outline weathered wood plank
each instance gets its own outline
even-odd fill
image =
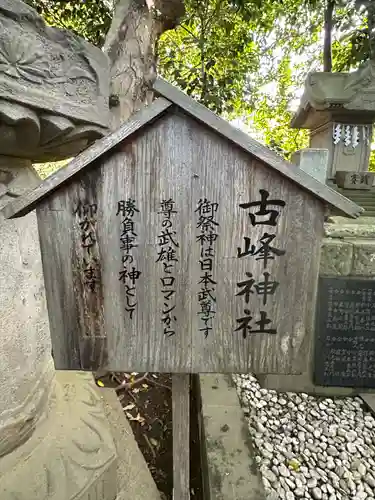
[[[118,262],[117,266],[104,265],[103,275],[105,302],[106,331],[115,332],[109,339],[108,349],[112,367],[126,365],[137,371],[147,363],[148,371],[187,372],[191,365],[192,337],[190,322],[185,319],[191,309],[191,299],[187,286],[191,240],[195,237],[186,218],[193,210],[190,200],[192,152],[188,153],[183,146],[183,138],[177,138],[170,156],[164,145],[166,135],[173,130],[163,127],[161,132],[157,126],[158,131],[147,134],[139,142],[126,145],[102,167],[103,176],[102,205],[107,207],[102,225],[103,255],[105,262]],[[169,302],[176,307],[173,313],[178,319],[176,335],[169,337],[164,336],[161,318],[165,303],[162,292],[163,265],[158,260],[158,237],[162,229],[162,216],[159,212],[161,200],[171,198],[176,201],[177,216],[172,218],[175,241],[180,245],[175,250],[178,261],[177,271],[172,274],[175,279],[175,294]],[[134,199],[139,211],[134,218],[137,247],[132,249],[133,265],[143,273],[136,285],[137,310],[132,320],[127,312],[126,286],[118,280],[121,267],[120,235],[121,220],[116,214],[118,200]],[[184,155],[187,162],[185,166],[180,162]]]
[[[172,411],[173,433],[173,500],[190,500],[190,375],[180,375],[172,375]]]
[[[253,155],[259,160],[266,163],[281,174],[285,176],[292,181],[297,183],[308,191],[327,203],[343,212],[347,216],[354,218],[358,217],[363,211],[363,209],[347,198],[313,178],[293,164],[284,160],[270,149],[253,139],[248,135],[240,130],[232,126],[225,120],[221,118],[202,105],[197,102],[178,89],[161,78],[158,78],[154,84],[154,90],[162,96],[176,104],[187,112],[207,125],[245,150]]]
[[[52,343],[56,368],[94,370],[106,367],[107,361],[107,338],[104,329],[103,302],[103,292],[101,274],[101,258],[96,225],[101,213],[93,207],[98,207],[97,198],[98,186],[100,182],[100,169],[96,169],[75,182],[70,188],[60,188],[59,196],[47,198],[38,209],[39,228],[42,248],[49,248],[48,254],[43,251],[43,267],[47,294],[49,298],[48,303]]]
[[[80,176],[72,187],[66,191],[67,206],[72,214],[71,225],[71,233],[73,237],[73,251],[71,255],[73,271],[73,289],[79,315],[79,338],[81,365],[83,370],[96,370],[104,367],[107,360],[107,340],[104,328],[103,293],[102,274],[102,259],[98,235],[98,220],[101,216],[103,207],[99,206],[99,197],[101,182],[101,176],[100,169],[94,167],[90,172]]]
[[[313,197],[307,196],[284,178],[272,172],[259,162],[246,163],[246,157],[226,147],[209,134],[196,133],[193,149],[202,166],[200,174],[202,188],[194,192],[195,201],[209,193],[210,199],[218,200],[221,207],[232,207],[228,212],[221,212],[219,220],[219,233],[215,279],[218,283],[216,325],[215,332],[208,341],[193,335],[193,345],[201,347],[194,349],[193,367],[201,367],[199,371],[204,372],[204,366],[218,363],[217,372],[253,370],[260,373],[267,369],[271,373],[278,373],[289,370],[299,372],[302,366],[298,363],[307,357],[303,340],[306,335],[312,336],[312,331],[305,326],[310,316],[307,295],[313,274],[316,270],[315,258],[319,259],[320,245],[318,235],[322,235],[323,218],[322,207]],[[269,262],[267,269],[273,280],[279,283],[279,287],[266,305],[262,304],[263,297],[252,294],[249,310],[257,316],[260,310],[264,310],[277,326],[278,335],[253,335],[244,340],[238,332],[234,333],[236,318],[243,316],[244,302],[234,295],[240,290],[236,285],[246,279],[246,273],[251,273],[257,282],[261,279],[264,271],[262,261],[249,258],[236,259],[237,246],[244,250],[244,236],[251,237],[251,244],[259,241],[264,232],[273,233],[269,226],[251,226],[246,212],[238,207],[247,200],[259,199],[259,188],[268,190],[273,198],[284,200],[286,204],[281,216],[272,246],[286,251],[286,255]],[[191,266],[199,260],[198,250],[195,246],[191,255],[192,259]],[[215,165],[224,160],[228,168],[215,169]],[[194,319],[199,314],[196,308],[193,312]]]
[[[74,293],[72,293],[73,271],[69,257],[72,251],[73,240],[69,231],[69,222],[70,214],[67,210],[63,198],[55,197],[46,201],[37,208],[39,237],[41,245],[41,252],[49,318],[53,357],[56,369],[62,369],[81,370],[80,360],[78,311]],[[48,247],[48,252],[42,251]],[[61,245],[63,245],[64,251],[62,251]]]
[[[90,336],[87,336],[80,338],[79,343],[81,366],[82,370],[94,371],[105,368],[108,363],[108,358],[107,337]]]
[[[56,189],[63,185],[74,176],[99,157],[114,147],[120,142],[137,131],[145,125],[153,120],[171,106],[171,103],[163,98],[159,98],[150,106],[144,108],[133,116],[116,131],[99,140],[94,143],[75,158],[65,167],[59,170],[46,179],[35,189],[31,191],[21,198],[5,206],[2,210],[6,218],[10,218],[19,217],[24,215],[35,208],[37,204]]]

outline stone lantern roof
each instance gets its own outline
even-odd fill
[[[301,128],[314,129],[332,120],[344,122],[367,124],[373,123],[375,116],[375,61],[368,61],[356,71],[348,73],[340,73],[316,72],[309,74],[306,80],[304,93],[299,107],[291,123],[291,128]]]

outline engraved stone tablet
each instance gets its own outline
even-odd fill
[[[334,386],[359,387],[368,388],[375,387],[375,281],[371,280],[350,278],[320,278],[319,287],[316,326],[315,356],[314,365],[314,380],[317,385]]]

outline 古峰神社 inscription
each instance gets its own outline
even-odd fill
[[[75,214],[80,230],[80,239],[81,247],[83,251],[82,264],[85,285],[89,291],[94,292],[99,282],[100,267],[97,252],[96,230],[97,218],[97,203],[83,203],[80,199],[73,213]]]
[[[163,275],[160,279],[161,283],[161,291],[163,295],[163,302],[161,322],[162,322],[164,335],[171,337],[176,334],[177,320],[174,311],[176,307],[175,270],[176,265],[179,261],[177,251],[179,244],[176,239],[176,232],[173,224],[173,220],[177,213],[175,209],[175,202],[171,199],[163,199],[160,204],[160,209],[158,214],[162,216],[160,233],[158,233],[157,254],[156,263],[161,263],[163,267]]]
[[[234,332],[241,332],[244,339],[246,339],[248,334],[262,333],[271,334],[277,334],[276,325],[272,325],[272,319],[268,318],[266,310],[259,311],[259,318],[256,322],[256,314],[250,308],[250,300],[253,293],[262,296],[262,302],[263,306],[267,305],[268,297],[274,295],[279,285],[279,283],[271,278],[270,274],[267,270],[268,261],[285,255],[285,251],[271,246],[271,244],[276,237],[276,234],[264,232],[257,243],[257,245],[251,243],[251,237],[244,236],[244,249],[237,247],[237,258],[249,257],[253,257],[257,260],[263,261],[263,280],[257,281],[251,272],[245,272],[246,278],[237,283],[237,287],[241,289],[235,295],[242,297],[245,303],[244,308],[244,315],[236,320],[238,325]],[[240,209],[249,210],[249,217],[251,226],[262,225],[277,227],[279,217],[281,209],[285,207],[285,201],[274,199],[269,199],[269,192],[260,188],[259,193],[261,198],[260,201],[251,201],[247,203],[240,203]],[[255,207],[259,209],[254,212],[250,211]],[[280,209],[269,208],[270,205]],[[252,322],[257,326],[253,327]]]
[[[121,216],[120,249],[122,253],[122,268],[119,273],[119,280],[125,285],[126,299],[126,305],[125,309],[131,319],[133,319],[133,315],[137,305],[136,290],[136,284],[141,275],[141,271],[138,270],[134,260],[133,249],[138,247],[136,228],[136,224],[134,218],[139,211],[136,206],[136,200],[130,198],[118,201],[116,216]]]
[[[200,258],[199,262],[200,270],[200,278],[198,283],[200,287],[198,294],[198,301],[200,310],[198,312],[201,324],[199,329],[206,339],[213,328],[213,320],[216,313],[216,305],[215,288],[217,284],[214,278],[213,273],[215,253],[215,243],[218,237],[218,229],[219,225],[216,219],[216,215],[218,208],[218,203],[212,202],[205,198],[199,200],[198,205],[195,211],[197,215],[197,221],[196,228],[200,233],[195,237],[199,244]]]
[[[244,279],[236,283],[236,295],[244,301],[243,316],[236,319],[237,326],[233,332],[240,332],[245,340],[249,334],[277,334],[277,326],[262,307],[259,312],[251,306],[251,297],[255,295],[261,297],[262,306],[267,306],[279,287],[279,282],[272,278],[268,268],[270,262],[285,255],[286,251],[276,247],[276,235],[270,227],[277,227],[278,221],[285,204],[282,200],[269,198],[270,194],[265,190],[259,189],[260,200],[239,204],[240,209],[247,210],[249,226],[269,226],[270,228],[261,233],[256,242],[248,235],[243,236],[243,245],[236,248],[235,254],[238,259],[252,258],[261,263],[263,270],[261,276],[256,277],[253,272],[245,271]],[[218,212],[219,204],[201,197],[194,212],[196,217],[196,231],[195,239],[199,246],[199,274],[197,299],[198,303],[198,329],[206,339],[212,331],[217,310],[216,291],[217,281],[214,274],[215,250],[219,233]],[[158,213],[160,225],[157,235],[155,264],[162,266],[162,275],[160,279],[160,288],[163,298],[163,302],[160,313],[163,334],[168,337],[174,336],[178,331],[178,319],[176,313],[176,304],[178,299],[176,291],[176,275],[179,271],[179,244],[174,224],[179,215],[174,200],[170,198],[161,200]],[[137,217],[140,212],[133,198],[117,201],[116,217],[121,217],[120,234],[121,268],[118,274],[119,280],[125,287],[125,310],[132,321],[137,305],[137,282],[142,274],[135,260],[134,249],[139,249],[138,235],[136,231]],[[96,244],[97,204],[84,204],[80,201],[74,211],[81,231],[81,246],[88,253],[83,262],[84,268],[85,283],[92,292],[99,281],[99,262],[94,250]]]
[[[375,387],[375,283],[370,280],[347,278],[320,278],[318,297],[318,305],[316,327],[315,362],[315,382],[320,385],[363,387]]]

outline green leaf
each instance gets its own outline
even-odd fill
[[[250,128],[252,134],[288,159],[292,152],[308,145],[308,132],[290,129],[289,124],[295,108],[296,94],[302,88],[308,71],[321,70],[322,61],[325,0],[185,0],[186,14],[177,28],[164,33],[158,43],[159,73],[170,82],[178,86],[199,102],[228,119],[239,119]],[[335,0],[335,8],[333,16],[332,47],[333,71],[350,71],[369,58],[370,50],[368,19],[375,21],[366,11],[373,5],[366,0]],[[97,46],[102,46],[112,18],[112,13],[105,0],[27,0],[28,4],[36,8],[49,25],[71,30]],[[375,158],[373,153],[371,162],[375,169]]]

